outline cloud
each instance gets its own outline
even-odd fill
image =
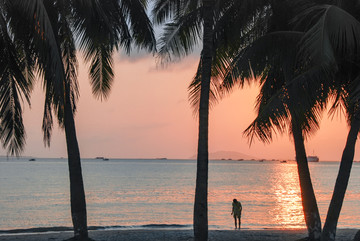
[[[137,63],[138,62],[141,60],[149,58],[153,58],[153,54],[145,50],[136,48],[132,48],[130,54],[127,53],[122,49],[119,51],[115,53],[115,60],[121,62]]]

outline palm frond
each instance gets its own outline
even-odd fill
[[[240,51],[240,52],[232,61],[228,67],[226,72],[224,72],[223,83],[224,91],[231,91],[235,84],[243,85],[244,81],[253,78],[259,78],[257,77],[266,78],[268,67],[276,63],[274,62],[284,62],[289,49],[296,50],[297,45],[303,34],[302,32],[288,31],[280,31],[271,33],[259,38],[246,48]]]
[[[124,49],[127,54],[130,54],[131,50],[131,45],[132,41],[131,32],[129,27],[127,23],[126,14],[124,17],[124,13],[120,12],[119,17],[119,23],[120,29],[119,27],[120,34],[120,40],[119,47],[123,49]]]
[[[165,21],[170,19],[175,16],[179,15],[178,11],[181,11],[181,9],[185,9],[185,5],[190,1],[186,0],[159,0],[157,1],[156,1],[154,6],[152,10],[153,20],[154,24],[160,24],[165,22]]]
[[[78,40],[80,44],[80,48],[86,52],[84,53],[91,52],[92,46],[96,45],[95,43],[103,42],[108,44],[113,47],[118,45],[122,24],[121,26],[120,21],[124,21],[124,18],[120,16],[120,9],[117,0],[107,0],[105,1],[92,0],[88,1],[73,1],[72,8],[73,16],[70,18],[72,26],[76,34]],[[126,35],[126,39],[130,39],[130,35]],[[126,29],[125,32],[129,32]]]
[[[223,1],[221,5],[220,15],[214,27],[214,44],[215,48],[222,46],[230,46],[235,45],[239,48],[243,48],[253,42],[256,38],[265,34],[268,30],[268,24],[269,20],[272,15],[272,10],[269,5],[269,1],[263,0],[246,0],[244,1]]]
[[[75,16],[73,19],[73,26],[80,42],[80,48],[85,52],[85,60],[90,62],[90,66],[89,73],[94,96],[101,99],[106,99],[110,92],[110,89],[113,82],[112,64],[113,52],[118,45],[122,46],[128,51],[130,51],[131,39],[131,35],[127,24],[127,20],[122,13],[118,3],[118,1],[112,0],[102,2],[95,0],[91,0],[91,4],[81,4],[81,2],[74,5]]]
[[[253,142],[255,137],[264,142],[269,143],[271,142],[274,133],[279,133],[281,134],[285,132],[287,126],[289,126],[289,117],[290,115],[289,110],[284,100],[284,96],[286,96],[286,89],[282,88],[277,90],[276,94],[272,95],[270,98],[266,98],[262,92],[264,92],[265,85],[263,85],[262,90],[257,99],[258,107],[258,114],[256,118],[244,132],[244,136],[248,137],[250,145]]]
[[[51,15],[51,20],[53,24],[53,28],[56,29],[56,36],[62,56],[62,61],[65,78],[63,82],[64,86],[70,86],[70,88],[64,88],[63,96],[69,94],[71,102],[70,104],[74,114],[76,110],[76,102],[79,96],[77,76],[77,71],[78,65],[76,55],[75,41],[74,40],[72,31],[70,27],[69,16],[71,12],[67,3],[62,1],[52,5],[48,6],[47,10]],[[55,88],[50,81],[44,81],[45,98],[43,120],[42,126],[44,146],[50,146],[50,144],[53,126],[53,120],[52,111],[54,110],[60,127],[64,128],[64,106],[67,104],[65,98],[60,101],[54,97]],[[45,79],[52,73],[44,72]],[[66,93],[67,89],[70,93]]]
[[[350,85],[349,88],[351,91],[349,95],[349,97],[352,101],[353,102],[358,102],[356,101],[360,100],[360,73],[358,73],[356,77],[352,80]]]
[[[80,47],[85,53],[85,60],[90,62],[90,67],[89,71],[93,93],[97,98],[104,99],[108,97],[113,80],[112,64],[113,62],[113,52],[115,48],[122,47],[130,54],[132,39],[138,47],[144,47],[151,51],[155,51],[155,38],[151,24],[146,14],[146,7],[147,1],[127,1],[121,1],[113,0],[103,1],[91,0],[92,4],[74,4],[74,10],[76,13],[73,19],[73,25],[75,30],[79,36]]]
[[[313,27],[307,31],[303,38],[300,51],[301,55],[304,59],[309,58],[316,62],[326,62],[330,64],[336,62],[336,57],[349,58],[359,58],[360,52],[360,48],[358,39],[360,39],[360,22],[348,13],[343,10],[342,9],[332,5],[315,6],[308,11],[309,14],[316,12],[321,14],[321,17]]]
[[[18,16],[15,18],[9,18],[9,26],[11,29],[15,39],[19,38],[30,43],[29,47],[37,60],[37,64],[40,70],[53,73],[48,76],[47,81],[52,81],[56,91],[54,94],[60,99],[64,96],[60,93],[63,93],[63,86],[62,81],[65,79],[62,61],[62,56],[57,43],[56,33],[54,33],[53,27],[44,2],[40,0],[28,1],[15,0],[7,3],[7,5],[9,16]],[[24,21],[32,24],[23,25]]]
[[[317,94],[316,98],[309,96],[308,87],[305,87],[305,82],[310,82],[305,76],[297,77],[287,84],[283,81],[278,81],[283,77],[279,76],[280,73],[270,71],[266,79],[263,83],[260,93],[257,99],[257,103],[258,115],[249,127],[245,130],[244,135],[248,137],[251,144],[255,137],[264,142],[269,143],[272,139],[274,133],[278,133],[282,134],[288,128],[291,132],[291,119],[295,119],[300,126],[304,136],[306,138],[316,132],[319,128],[319,122],[326,105],[330,91],[325,90],[323,85],[317,87],[313,85],[310,87],[316,89],[316,91],[311,91]],[[293,86],[296,81],[296,87]],[[294,93],[295,89],[297,90],[295,95]],[[279,86],[275,86],[278,82]]]
[[[179,58],[189,54],[199,42],[201,33],[202,13],[202,8],[197,8],[192,11],[185,16],[181,16],[177,18],[172,22],[165,25],[163,34],[159,41],[160,46],[158,56],[163,64],[172,60],[172,56]]]
[[[212,66],[211,94],[212,98],[211,103],[214,104],[218,101],[216,100],[228,94],[227,91],[222,91],[223,86],[220,83],[226,74],[227,69],[231,62],[244,47],[249,45],[255,38],[262,34],[266,29],[265,19],[271,16],[268,1],[258,0],[260,1],[244,1],[240,2],[236,1],[223,1],[219,2],[217,19],[214,28],[213,40],[214,44],[214,50]],[[197,93],[193,91],[192,93],[191,99],[196,99],[194,95]],[[192,106],[197,107],[197,105]]]
[[[319,129],[319,122],[322,116],[322,114],[326,108],[329,101],[334,94],[334,90],[336,83],[334,82],[335,78],[336,66],[331,67],[326,64],[312,64],[311,67],[306,70],[301,70],[303,71],[290,81],[288,81],[285,87],[288,91],[288,95],[291,97],[288,103],[289,104],[289,108],[292,112],[292,117],[297,119],[297,122],[300,123],[305,138]]]
[[[10,37],[7,30],[7,24],[1,14],[0,16],[0,45],[1,47],[0,52],[1,56],[0,63],[0,120],[1,124],[0,133],[0,137],[3,147],[8,150],[8,154],[13,155],[20,155],[24,148],[25,142],[25,131],[22,116],[22,108],[21,103],[24,98],[30,105],[30,94],[32,85],[23,74],[25,70],[25,65],[21,63],[20,54]]]
[[[353,66],[349,62],[348,64],[342,65],[336,75],[336,81],[337,85],[334,86],[333,103],[329,111],[329,116],[333,117],[337,114],[343,115],[346,119],[349,126],[360,111],[360,104],[359,106],[360,95],[359,91],[360,89],[359,85],[360,77],[360,68],[353,69]]]
[[[193,108],[193,112],[195,116],[199,113],[200,103],[201,82],[202,78],[201,77],[201,63],[202,63],[201,59],[200,59],[196,73],[193,79],[188,88],[189,96],[188,94],[189,101],[191,105]],[[219,99],[219,95],[220,91],[219,90],[220,86],[216,80],[212,80],[210,83],[209,104],[209,108],[211,108],[217,103]]]
[[[73,33],[70,27],[69,17],[68,17],[67,13],[70,14],[68,7],[65,2],[59,2],[56,10],[62,13],[58,18],[58,34],[61,52],[62,52],[62,58],[64,66],[65,74],[65,81],[69,84],[70,88],[70,96],[73,113],[75,113],[76,109],[76,103],[79,97],[79,91],[77,75],[78,64],[76,54],[75,40],[74,39]]]
[[[111,55],[112,52],[101,46],[100,45],[98,49],[94,54],[94,56],[91,63],[90,72],[92,91],[95,97],[102,99],[106,99],[109,96],[111,87],[113,80],[114,75],[112,69],[112,64],[113,66]]]
[[[32,91],[34,86],[35,80],[35,76],[34,72],[36,67],[36,63],[33,60],[26,52],[26,47],[23,43],[19,43],[19,42],[15,40],[15,45],[17,49],[18,50],[16,50],[19,61],[20,67],[22,69],[23,75],[26,80],[26,84],[28,89]],[[30,99],[27,98],[28,103],[30,104]]]
[[[226,73],[228,67],[231,63],[231,61],[235,58],[237,51],[232,49],[230,48],[232,47],[225,47],[225,49],[223,46],[216,48],[212,64],[212,75],[213,81],[218,81],[216,82],[221,83],[223,79],[223,77]]]
[[[146,10],[148,1],[134,0],[122,0],[120,6],[121,11],[127,16],[130,22],[131,26],[132,37],[134,40],[137,47],[146,49],[149,51],[156,52],[156,41],[152,25],[147,15]]]
[[[46,94],[46,95],[44,107],[43,121],[42,124],[43,137],[44,145],[50,147],[52,133],[53,125],[52,109],[51,104],[51,98],[49,97],[49,93]]]
[[[319,101],[318,97],[322,94],[327,97],[323,92],[324,85],[316,86],[312,86],[307,76],[320,72],[307,70],[309,63],[302,62],[301,67],[297,67],[296,56],[297,50],[297,46],[301,39],[303,32],[275,32],[264,36],[255,41],[252,45],[245,49],[243,54],[238,56],[238,61],[234,74],[229,71],[230,75],[237,76],[241,79],[248,78],[252,76],[261,78],[262,87],[257,102],[258,116],[249,127],[245,130],[244,134],[248,137],[251,143],[255,137],[265,142],[270,142],[274,133],[283,133],[287,127],[291,132],[291,118],[295,118],[301,127],[305,137],[316,131],[319,127],[319,120],[324,107],[324,102]],[[231,78],[229,84],[224,80],[225,89],[231,89],[234,84]],[[314,94],[317,98],[313,98],[306,92],[310,85],[313,89]],[[303,105],[304,100],[308,102],[307,105]],[[241,85],[244,82],[239,81]]]
[[[232,59],[232,56],[228,56],[233,52],[231,51],[223,50],[218,48],[213,59],[211,72],[210,93],[209,106],[211,108],[218,103],[219,100],[229,93],[227,91],[223,91],[222,80],[223,73],[229,65],[231,63],[227,62]],[[189,94],[189,99],[190,103],[194,110],[194,114],[198,113],[200,99],[201,85],[201,62],[200,60],[197,71],[191,83],[188,88]]]
[[[15,78],[9,73],[3,73],[2,77],[0,81],[1,85],[0,90],[1,95],[0,100],[1,126],[0,137],[4,148],[8,150],[8,154],[13,155],[20,155],[24,148],[25,142],[25,133],[22,116],[22,110],[20,102],[21,101],[19,96]]]

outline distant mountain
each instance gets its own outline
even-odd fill
[[[232,151],[216,151],[218,152],[209,153],[209,159],[212,160],[217,160],[226,159],[226,160],[230,159],[235,160],[242,159],[246,160],[257,159],[256,157],[248,155],[243,153]],[[196,159],[196,155],[195,155],[190,158],[192,159]]]

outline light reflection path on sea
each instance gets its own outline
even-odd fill
[[[246,163],[240,163],[228,164],[224,166],[216,166],[216,169],[220,169],[216,174],[211,171],[214,166],[210,168],[209,187],[209,220],[210,225],[213,223],[225,227],[229,227],[229,224],[233,225],[233,221],[230,215],[231,209],[231,199],[236,198],[242,202],[243,207],[242,222],[242,226],[248,228],[304,228],[304,216],[303,216],[298,174],[297,173],[297,167],[295,163],[288,163],[284,164],[267,162],[263,163]],[[219,190],[217,186],[223,186]],[[228,216],[228,220],[223,218]],[[225,204],[224,200],[228,201]],[[218,165],[217,163],[212,165]]]
[[[274,193],[275,203],[273,209],[270,209],[269,213],[273,218],[271,223],[275,223],[284,227],[289,228],[298,228],[304,226],[304,219],[302,209],[301,196],[299,192],[299,180],[296,165],[292,164],[287,164],[285,165],[274,165],[274,173],[276,173],[276,177],[269,180],[272,184],[272,192]]]

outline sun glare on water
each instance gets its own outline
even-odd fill
[[[273,208],[270,210],[271,216],[274,220],[272,222],[282,226],[297,228],[302,227],[304,223],[304,219],[302,211],[302,207],[301,198],[299,190],[299,183],[296,165],[294,164],[287,164],[285,165],[274,165],[274,168],[276,168],[276,176],[271,179],[272,185],[272,191],[274,194],[275,200]]]

